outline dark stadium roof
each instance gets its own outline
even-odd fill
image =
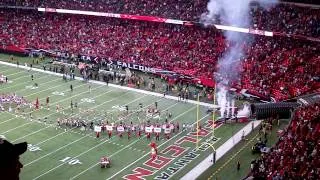
[[[320,5],[320,0],[281,0],[284,2],[290,2],[299,3],[314,4]]]

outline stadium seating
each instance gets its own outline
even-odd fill
[[[221,32],[209,29],[166,24],[135,21],[126,21],[118,19],[111,19],[73,15],[44,14],[36,12],[14,12],[2,11],[2,30],[0,34],[0,39],[3,47],[13,45],[20,47],[62,51],[77,54],[110,58],[178,72],[185,75],[189,75],[209,82],[212,74],[216,69],[216,62],[223,54],[228,46],[225,41]],[[260,36],[255,36],[255,42],[248,46],[244,44],[243,49],[247,56],[243,62],[242,77],[241,83],[235,84],[239,89],[244,88],[268,97],[272,96],[279,100],[296,96],[319,89],[320,85],[314,78],[318,75],[320,59],[319,43],[306,42],[284,38],[276,38]],[[253,37],[248,34],[247,40]]]
[[[308,107],[303,107],[297,110],[288,128],[280,137],[279,141],[276,146],[272,148],[270,153],[262,155],[259,159],[252,163],[251,174],[253,177],[262,179],[319,179],[320,169],[320,161],[319,157],[320,143],[320,104],[316,104]]]
[[[189,0],[165,0],[161,1],[149,0],[82,0],[32,0],[34,1],[26,0],[5,0],[0,2],[0,5],[16,5],[34,7],[41,7],[56,8],[95,11],[113,13],[119,13],[139,15],[159,16],[160,17],[184,20],[198,21],[203,13],[207,11],[207,0],[195,0],[197,1]],[[308,7],[297,6],[286,4],[281,4],[277,5],[271,5],[267,8],[263,8],[258,5],[252,5],[250,13],[252,17],[250,25],[251,27],[269,31],[280,32],[290,34],[296,34],[314,37],[320,37],[320,28],[319,9],[315,9]],[[226,22],[219,22],[221,23],[226,25]]]

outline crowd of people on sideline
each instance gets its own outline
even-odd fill
[[[0,2],[0,5],[13,5],[33,7],[40,7],[55,8],[79,10],[95,11],[113,13],[119,13],[137,15],[160,16],[158,17],[195,21],[199,21],[203,13],[207,13],[207,0],[199,0],[195,1],[187,0],[180,0],[176,1],[168,0],[161,1],[139,0],[101,0],[97,1],[93,0],[78,1],[72,0],[32,0],[34,1],[26,0],[5,0]],[[319,9],[304,6],[300,6],[289,4],[267,4],[260,5],[253,3],[250,9],[250,13],[253,18],[251,20],[250,27],[270,31],[282,32],[290,34],[296,34],[316,37],[320,37],[319,13]],[[227,22],[219,22],[222,24],[227,25]]]
[[[259,159],[252,161],[251,166],[251,175],[257,179],[311,179],[320,179],[320,161],[319,157],[320,143],[320,103],[311,106],[299,108],[294,114],[294,116],[289,126],[280,136],[279,140],[275,146],[276,147],[271,148],[269,153],[262,153]]]

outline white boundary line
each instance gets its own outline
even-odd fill
[[[141,93],[159,97],[163,97],[163,94],[148,91],[139,89],[131,88],[129,87],[112,84],[109,83],[110,88],[111,87],[115,87],[115,88],[127,90]],[[188,100],[187,103],[196,104],[202,105],[203,106],[212,108],[213,107],[217,108],[219,106],[215,106],[212,104],[202,102],[198,103],[197,101],[192,100]],[[57,76],[62,76],[62,74],[49,71],[45,71],[41,69],[39,69],[33,68],[33,71],[41,72],[54,75]],[[16,64],[9,63],[1,61],[0,60],[0,64],[6,65],[9,66],[16,67]],[[165,98],[178,101],[178,97],[167,95],[163,98]],[[104,82],[92,80],[88,81],[93,83],[105,85],[106,83]],[[30,69],[27,67],[22,66],[18,68],[26,69]],[[81,77],[75,77],[75,79],[79,80],[83,80],[82,79]]]
[[[222,157],[237,144],[241,141],[242,137],[242,133],[244,130],[246,136],[251,133],[252,129],[252,124],[250,123],[253,123],[254,128],[258,127],[261,122],[262,121],[253,121],[249,123],[230,138],[223,144],[216,149],[216,161],[217,161]],[[181,178],[181,180],[194,180],[198,178],[201,174],[213,165],[211,159],[212,161],[212,155],[210,155],[202,161]]]
[[[106,141],[102,141],[104,142],[98,144],[95,146],[94,146],[91,148],[81,153],[74,157],[75,158],[76,158],[82,155],[87,153],[92,150],[108,141],[107,139]],[[33,179],[37,179],[41,177],[46,174],[47,174],[52,171],[53,171],[58,168],[65,164],[66,163],[63,163],[59,165],[54,168],[53,168],[38,176]],[[195,107],[190,108],[189,110],[182,113],[175,118],[176,119],[180,116],[185,114],[191,110],[195,109]],[[117,151],[111,155],[109,156],[112,156],[127,148],[127,145],[126,147],[121,149],[122,150]],[[142,139],[136,139],[138,140],[134,141],[134,143],[140,140]],[[179,134],[178,132],[177,136]],[[130,146],[132,144],[131,142]],[[176,104],[178,104],[177,102]],[[173,121],[172,119],[171,121]]]

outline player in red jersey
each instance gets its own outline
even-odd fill
[[[38,97],[37,97],[35,105],[36,110],[40,109],[39,108],[39,101]]]
[[[151,140],[151,133],[149,132],[147,132],[147,139],[150,140]]]
[[[110,160],[108,157],[103,156],[100,160],[100,164],[101,168],[110,168],[111,161]]]
[[[137,136],[140,140],[141,136],[141,130],[138,130],[137,135]]]
[[[157,148],[157,144],[156,146],[155,142],[151,142],[150,146],[151,148],[151,156],[152,160],[156,159],[157,155],[157,151],[158,153]]]
[[[112,135],[112,130],[111,132],[109,129],[108,134],[109,139],[110,139]]]
[[[129,129],[127,133],[128,136],[128,140],[130,140],[131,135],[131,131]]]

